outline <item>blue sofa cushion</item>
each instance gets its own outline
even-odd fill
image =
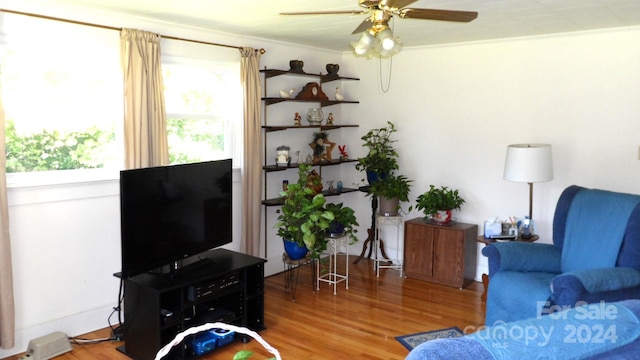
[[[491,276],[500,271],[544,272],[555,273],[560,273],[560,250],[549,244],[520,242],[499,242],[487,246],[482,249],[482,254],[488,257],[489,261],[489,273]]]
[[[630,216],[640,201],[640,196],[593,189],[585,189],[575,194],[567,215],[566,224],[566,231],[562,253],[562,272],[587,269],[615,267]]]
[[[606,303],[602,302],[578,307],[541,317],[517,321],[483,329],[469,336],[484,345],[487,350],[497,359],[582,359],[607,352],[634,342],[640,337],[640,321],[632,309],[621,303]]]
[[[489,283],[488,293],[492,296],[487,296],[485,324],[489,326],[501,322],[508,322],[520,319],[536,317],[540,312],[540,307],[532,305],[531,301],[540,300],[542,307],[551,295],[550,283],[557,273],[533,272],[501,271],[496,273]],[[513,294],[526,294],[526,296],[513,296]]]
[[[609,291],[640,286],[640,271],[635,269],[618,267],[618,268],[593,269],[589,270],[574,271],[561,274],[554,281],[554,283],[563,281],[563,278],[572,276],[579,280],[581,284],[587,292],[593,293]]]
[[[562,193],[558,200],[554,214],[553,223],[553,243],[558,249],[562,249],[564,243],[564,239],[566,231],[566,221],[569,209],[574,198],[577,193],[586,188],[575,185],[573,185],[566,188]]]
[[[637,359],[640,351],[640,300],[627,300],[616,303],[600,303],[587,306],[533,319],[523,320],[493,327],[480,328],[477,332],[460,338],[435,340],[422,343],[410,352],[405,360],[450,359],[478,360],[491,359],[569,359],[612,360]]]

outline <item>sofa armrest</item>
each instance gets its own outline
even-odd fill
[[[560,261],[561,257],[561,251],[551,244],[541,244],[513,241],[515,242],[503,242],[491,244],[482,249],[482,254],[488,257],[489,267],[489,275],[491,276],[499,271],[543,272],[552,273],[560,273],[561,269]]]
[[[564,273],[554,278],[552,283],[554,292],[561,289],[572,289],[575,291],[585,291],[591,293],[595,293],[619,290],[636,287],[640,286],[640,271],[632,268],[619,268],[593,269],[575,271]]]

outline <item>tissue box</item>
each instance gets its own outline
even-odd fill
[[[486,238],[490,238],[493,236],[498,236],[502,234],[502,223],[500,222],[486,221],[484,223],[484,237]]]

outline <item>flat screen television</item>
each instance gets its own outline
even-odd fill
[[[126,170],[120,172],[121,235],[122,267],[121,277],[126,278],[147,272],[164,272],[176,270],[182,260],[231,242],[232,237],[232,166],[230,159],[223,160]]]

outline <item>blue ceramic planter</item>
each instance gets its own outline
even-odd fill
[[[309,250],[304,246],[299,246],[296,242],[284,239],[283,238],[284,248],[286,253],[291,260],[298,260],[304,258]]]
[[[379,175],[375,172],[368,170],[366,172],[367,180],[370,185],[372,185],[377,181],[383,179],[385,179],[387,175],[386,173],[384,174]]]

